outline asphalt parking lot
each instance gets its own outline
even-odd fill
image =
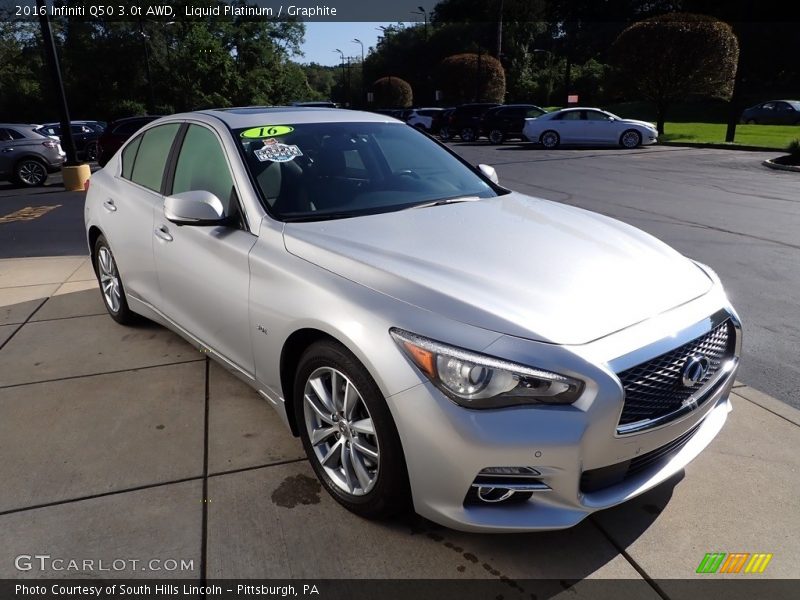
[[[453,532],[412,515],[381,524],[360,520],[337,506],[317,485],[299,442],[285,431],[268,404],[172,333],[153,325],[123,328],[106,316],[87,259],[68,250],[83,240],[83,232],[64,222],[82,211],[82,197],[53,190],[24,195],[26,205],[62,205],[33,220],[12,223],[19,235],[38,240],[39,258],[0,259],[0,481],[6,482],[0,497],[0,578],[67,577],[75,573],[18,571],[12,557],[37,552],[76,558],[184,559],[193,565],[184,572],[121,571],[117,577],[246,578],[375,578],[484,579],[497,582],[504,598],[531,597],[524,581],[541,578],[556,580],[573,596],[583,579],[610,578],[644,581],[650,598],[685,598],[678,580],[692,577],[706,552],[767,552],[775,554],[763,578],[797,578],[800,526],[795,512],[800,491],[800,412],[788,405],[797,401],[797,315],[799,199],[796,176],[762,171],[759,154],[651,147],[628,153],[614,150],[537,150],[453,145],[472,162],[495,164],[502,182],[521,191],[594,209],[640,226],[719,271],[746,323],[745,357],[729,420],[719,437],[678,477],[625,505],[596,514],[571,530],[523,535],[482,535]],[[0,189],[0,216],[22,196]],[[0,256],[10,256],[8,237],[0,234]]]

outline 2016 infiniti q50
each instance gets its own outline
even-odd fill
[[[381,517],[411,506],[428,519],[463,530],[522,531],[571,527],[596,510],[616,505],[653,487],[680,470],[710,443],[726,420],[741,344],[741,327],[716,274],[641,231],[596,213],[516,193],[501,187],[491,166],[474,168],[434,140],[391,118],[353,111],[307,108],[244,108],[195,112],[158,119],[129,141],[91,181],[85,208],[87,235],[105,304],[112,318],[126,325],[139,314],[173,329],[255,388],[301,439],[314,470],[327,491],[346,508],[365,517]]]

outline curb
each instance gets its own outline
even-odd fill
[[[758,146],[739,145],[734,143],[703,143],[681,142],[659,141],[657,145],[696,148],[722,149],[729,150],[754,151],[764,152],[781,151],[785,152],[785,148],[762,147]]]
[[[794,172],[800,172],[800,166],[788,165],[784,165],[777,163],[775,163],[773,159],[768,159],[763,161],[762,160],[762,165],[768,168],[775,170]]]
[[[756,390],[744,384],[743,386],[732,389],[731,393],[760,407],[777,416],[800,427],[800,410],[797,409],[779,400]]]

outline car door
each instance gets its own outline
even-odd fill
[[[160,309],[165,315],[232,366],[252,377],[254,370],[248,315],[249,271],[248,256],[257,238],[246,228],[229,162],[218,134],[206,125],[191,122],[185,129],[174,158],[174,173],[164,189],[167,194],[175,194],[191,191],[206,191],[217,195],[230,219],[225,225],[176,225],[165,217],[163,203],[155,208],[154,253],[161,293]]]
[[[0,128],[0,177],[7,177],[12,173],[15,153],[14,140],[9,131],[3,128]]]
[[[152,128],[135,138],[123,149],[120,169],[115,179],[115,185],[109,187],[108,196],[102,199],[102,213],[101,228],[110,246],[125,284],[127,294],[152,305],[157,305],[160,296],[153,255],[153,214],[155,207],[162,204],[162,188],[167,159],[181,124],[171,123]]]
[[[572,144],[585,143],[584,136],[584,127],[585,121],[582,114],[583,110],[570,110],[562,113],[557,120],[553,120],[554,128],[559,134],[560,138],[562,144]]]
[[[775,119],[775,124],[790,125],[794,124],[796,115],[791,105],[786,102],[776,102]]]
[[[585,136],[587,143],[598,144],[614,144],[618,143],[621,132],[622,134],[620,123],[614,120],[608,115],[598,110],[586,110],[585,130]]]
[[[776,109],[775,102],[768,102],[761,105],[761,106],[758,112],[757,122],[760,124],[775,124],[775,117]]]

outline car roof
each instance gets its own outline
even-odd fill
[[[28,129],[32,130],[39,127],[38,125],[27,124],[19,123],[0,123],[0,127],[7,128],[7,127],[16,128]]]
[[[393,122],[395,119],[389,119],[384,115],[368,112],[331,108],[303,107],[240,107],[242,108],[213,109],[173,115],[172,118],[185,118],[195,114],[200,114],[214,117],[222,121],[232,129],[273,124],[282,124],[286,123],[295,124],[319,123],[354,122]]]

